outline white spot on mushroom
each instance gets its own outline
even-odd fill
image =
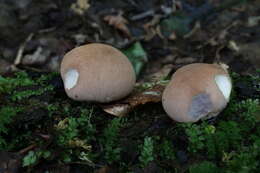
[[[228,77],[225,75],[216,75],[215,77],[215,81],[219,89],[227,101],[228,101],[230,96],[231,92],[232,85],[230,80],[229,77]]]
[[[76,86],[79,76],[79,74],[77,70],[75,69],[71,69],[67,71],[65,75],[65,83],[64,81],[65,88],[69,90]]]

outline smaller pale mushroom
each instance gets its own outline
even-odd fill
[[[174,120],[178,122],[195,122],[201,119],[205,119],[216,116],[224,109],[229,101],[232,87],[231,79],[227,71],[223,66],[215,64],[194,63],[185,66],[177,70],[173,75],[170,82],[165,89],[163,93],[162,100],[163,107],[168,115]]]
[[[128,95],[133,89],[135,84],[136,78],[134,70],[132,65],[126,56],[114,47],[105,44],[97,43],[92,43],[75,48],[68,52],[64,57],[62,61],[60,71],[64,84],[65,90],[68,96],[74,100],[85,101],[97,102],[104,103],[113,101],[118,100]]]

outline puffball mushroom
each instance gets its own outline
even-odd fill
[[[75,48],[68,52],[64,57],[61,64],[60,72],[64,83],[64,87],[66,92],[69,97],[75,100],[82,101],[90,101],[104,103],[113,101],[118,100],[128,95],[133,89],[135,84],[136,78],[134,70],[132,65],[126,56],[114,47],[105,44],[97,43],[92,43]]]
[[[174,120],[178,122],[195,122],[203,118],[204,119],[216,116],[225,108],[229,100],[230,95],[232,87],[231,79],[228,73],[225,68],[220,65],[214,64],[195,63],[184,66],[176,71],[172,76],[170,83],[166,87],[163,93],[162,100],[163,107],[168,115]]]

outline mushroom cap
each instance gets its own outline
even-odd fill
[[[195,122],[202,118],[207,118],[215,116],[219,114],[226,106],[228,102],[231,91],[232,86],[230,77],[227,71],[219,65],[215,64],[193,63],[185,66],[179,69],[173,74],[170,82],[165,89],[163,93],[162,99],[162,103],[165,110],[168,115],[174,120],[180,122]]]
[[[68,52],[64,57],[62,61],[60,70],[61,76],[63,80],[66,93],[71,98],[75,100],[82,101],[87,101],[100,102],[102,103],[114,101],[122,98],[128,95],[133,89],[135,84],[136,78],[134,70],[132,65],[126,56],[114,47],[105,44],[97,43],[92,43],[75,48]]]

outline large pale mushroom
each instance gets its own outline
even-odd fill
[[[128,95],[133,89],[135,84],[136,78],[134,70],[131,63],[125,55],[115,48],[111,46],[105,44],[97,43],[92,43],[75,48],[66,54],[63,59],[61,65],[60,71],[64,84],[65,90],[68,96],[74,100],[99,102],[104,103],[113,101],[118,100]]]
[[[230,77],[228,73],[225,68],[220,65],[214,64],[195,63],[193,64],[187,65],[177,70],[173,75],[170,82],[167,86],[163,93],[162,103],[165,110],[168,115],[174,120],[180,122],[195,122],[203,118],[207,118],[215,116],[219,114],[226,106],[229,101],[232,85]]]

